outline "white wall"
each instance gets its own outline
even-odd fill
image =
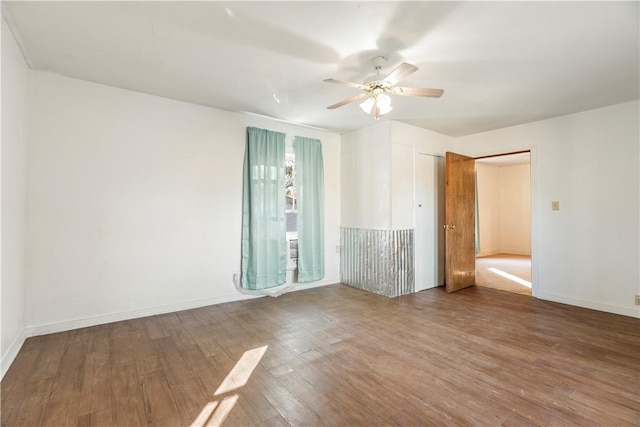
[[[341,190],[341,226],[347,228],[355,228],[387,230],[391,228],[391,142],[389,122],[385,121],[370,127],[342,135],[341,154],[342,185]]]
[[[480,252],[477,256],[484,256],[501,253],[531,255],[530,198],[530,168],[528,164],[508,166],[495,166],[476,162],[478,186],[480,228]]]
[[[393,144],[404,144],[414,147],[417,152],[431,155],[444,157],[446,152],[451,150],[454,146],[455,138],[432,131],[396,121],[391,121],[391,135]]]
[[[29,70],[15,41],[3,18],[1,32],[2,65],[1,70],[2,125],[1,138],[1,192],[2,196],[1,215],[1,288],[0,296],[1,302],[1,378],[5,374],[25,339],[24,330],[24,293],[26,196],[26,163],[28,112],[28,86]]]
[[[342,207],[341,226],[351,228],[376,229],[412,229],[415,225],[414,209],[415,191],[415,155],[420,153],[443,156],[453,143],[454,138],[431,131],[395,121],[384,121],[369,127],[342,135],[341,163],[342,171]]]
[[[634,295],[640,293],[640,272],[638,268],[640,257],[640,228],[638,219],[640,215],[639,132],[640,102],[636,101],[460,138],[456,139],[457,152],[475,157],[531,149],[532,187],[532,243],[534,296],[545,299],[616,313],[640,317],[640,307],[634,305]],[[551,201],[560,201],[560,211],[551,211]]]
[[[339,242],[340,195],[340,139],[338,135],[255,116],[233,113],[35,71],[32,75],[32,114],[28,160],[29,171],[28,208],[26,322],[29,335],[244,298],[234,287],[231,276],[240,270],[242,168],[247,125],[322,139],[325,170],[326,274],[322,284],[339,282],[339,255],[334,251]]]
[[[476,166],[478,189],[479,229],[480,243],[480,251],[477,256],[486,256],[501,253],[501,224],[500,171],[498,167],[484,164],[476,162]]]
[[[500,235],[500,252],[509,254],[530,255],[531,240],[530,195],[530,168],[529,164],[518,165],[501,167],[499,171],[500,175],[500,216],[501,220]]]
[[[391,194],[391,229],[410,229],[415,227],[415,196],[416,186],[415,180],[416,168],[415,149],[410,145],[392,143],[390,160],[391,170],[390,182]]]

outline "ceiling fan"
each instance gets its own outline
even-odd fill
[[[415,88],[400,87],[396,85],[399,81],[418,70],[418,67],[407,63],[402,63],[388,75],[383,78],[380,74],[381,69],[388,59],[383,56],[374,56],[371,61],[376,71],[376,74],[367,78],[363,84],[342,81],[331,78],[325,79],[324,82],[339,84],[345,86],[354,87],[362,90],[362,93],[327,107],[329,109],[335,109],[348,104],[367,98],[360,106],[368,114],[373,114],[376,120],[391,111],[391,99],[386,93],[404,96],[414,96],[438,98],[445,92],[441,89]]]

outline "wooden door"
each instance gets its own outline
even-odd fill
[[[449,293],[475,285],[475,159],[454,153],[447,152],[445,170],[446,181],[445,194],[445,277],[446,291]]]

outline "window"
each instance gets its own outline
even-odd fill
[[[299,283],[321,280],[324,276],[324,197],[322,148],[320,140],[295,136],[290,146],[285,142],[286,134],[248,126],[243,172],[242,263],[242,274],[241,287],[250,290],[261,290],[275,288],[286,283],[287,270],[297,269]]]
[[[287,265],[288,269],[296,269],[298,255],[297,254],[298,235],[297,230],[297,203],[295,165],[295,155],[291,153],[286,153],[285,170],[285,210],[286,234],[288,249]]]
[[[286,198],[285,203],[286,225],[287,236],[288,240],[297,238],[297,205],[296,194],[295,171],[295,156],[292,154],[286,154],[285,173],[285,192]]]

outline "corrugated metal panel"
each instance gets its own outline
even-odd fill
[[[346,228],[341,228],[341,283],[389,297],[394,297],[414,292],[414,233],[412,229],[406,230],[377,230]]]

